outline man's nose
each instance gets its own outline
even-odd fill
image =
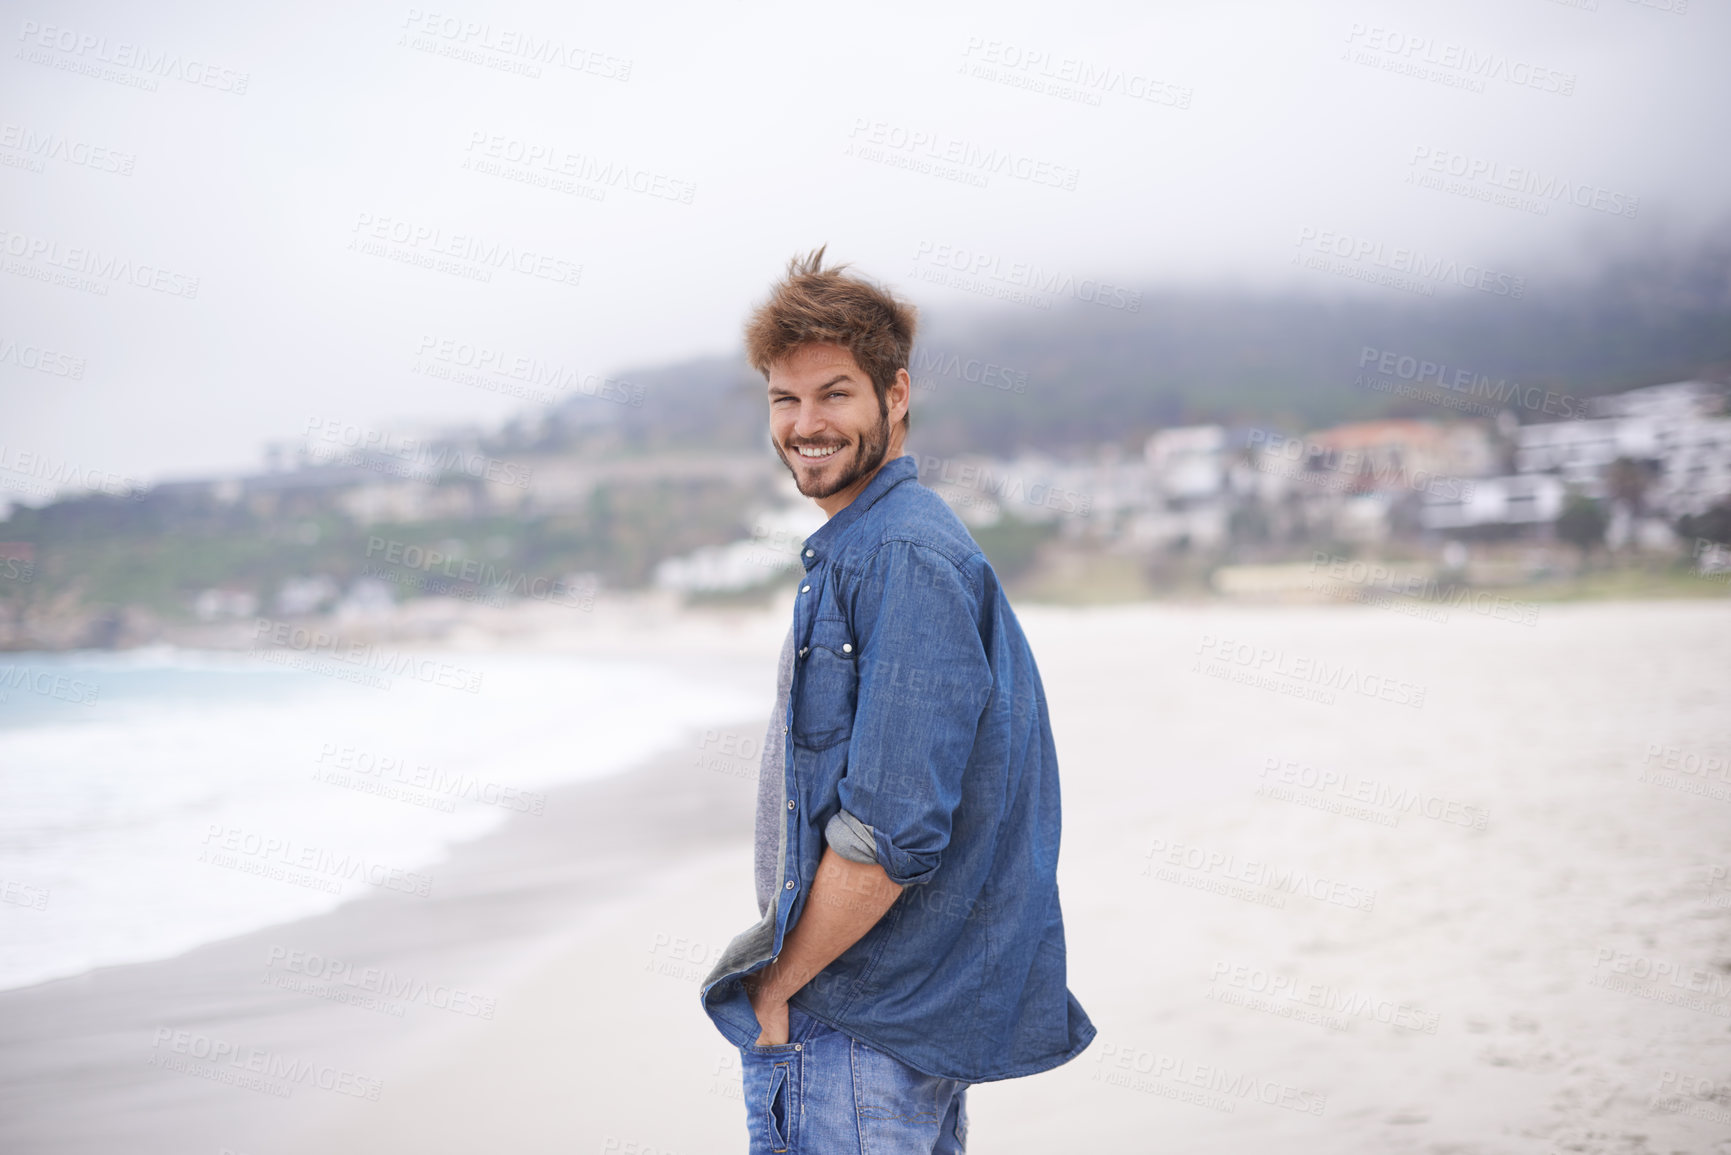
[[[807,439],[815,437],[827,429],[827,423],[819,411],[819,407],[814,403],[802,401],[799,410],[793,430],[794,437],[801,439]]]

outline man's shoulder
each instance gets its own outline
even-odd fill
[[[889,545],[900,544],[947,561],[959,570],[968,571],[985,557],[960,518],[934,491],[920,483],[916,477],[909,477],[890,488],[857,523],[843,550],[842,563],[856,567],[866,566]]]

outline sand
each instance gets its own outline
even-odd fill
[[[1088,1051],[1055,1072],[972,1089],[970,1149],[980,1152],[1729,1152],[1731,1137],[1731,604],[1702,602],[1539,606],[1537,616],[1455,607],[1445,622],[1375,607],[1022,609],[1052,705],[1064,790],[1063,892],[1073,989],[1100,1029]],[[0,995],[0,1149],[9,1152],[621,1152],[687,1155],[744,1149],[734,1054],[697,1008],[696,985],[715,952],[756,916],[750,876],[751,765],[708,761],[688,733],[650,766],[554,795],[545,819],[518,818],[439,868],[461,884],[435,901],[379,898],[169,959]],[[409,1001],[400,1016],[266,983],[272,949],[313,951],[461,987],[491,1018]],[[287,1099],[206,1078],[221,1064],[177,1054],[186,1071],[149,1065],[200,1036],[316,1063],[337,1087],[298,1084]],[[774,622],[738,619],[740,650],[773,662]]]

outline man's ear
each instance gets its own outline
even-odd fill
[[[889,417],[892,425],[899,425],[908,413],[911,403],[911,378],[908,371],[905,367],[897,370],[896,378],[887,392],[890,411]]]

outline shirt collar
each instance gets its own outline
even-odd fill
[[[911,454],[905,454],[884,463],[852,502],[834,515],[821,527],[805,540],[800,559],[806,570],[824,558],[842,534],[894,486],[917,476],[917,458]]]

